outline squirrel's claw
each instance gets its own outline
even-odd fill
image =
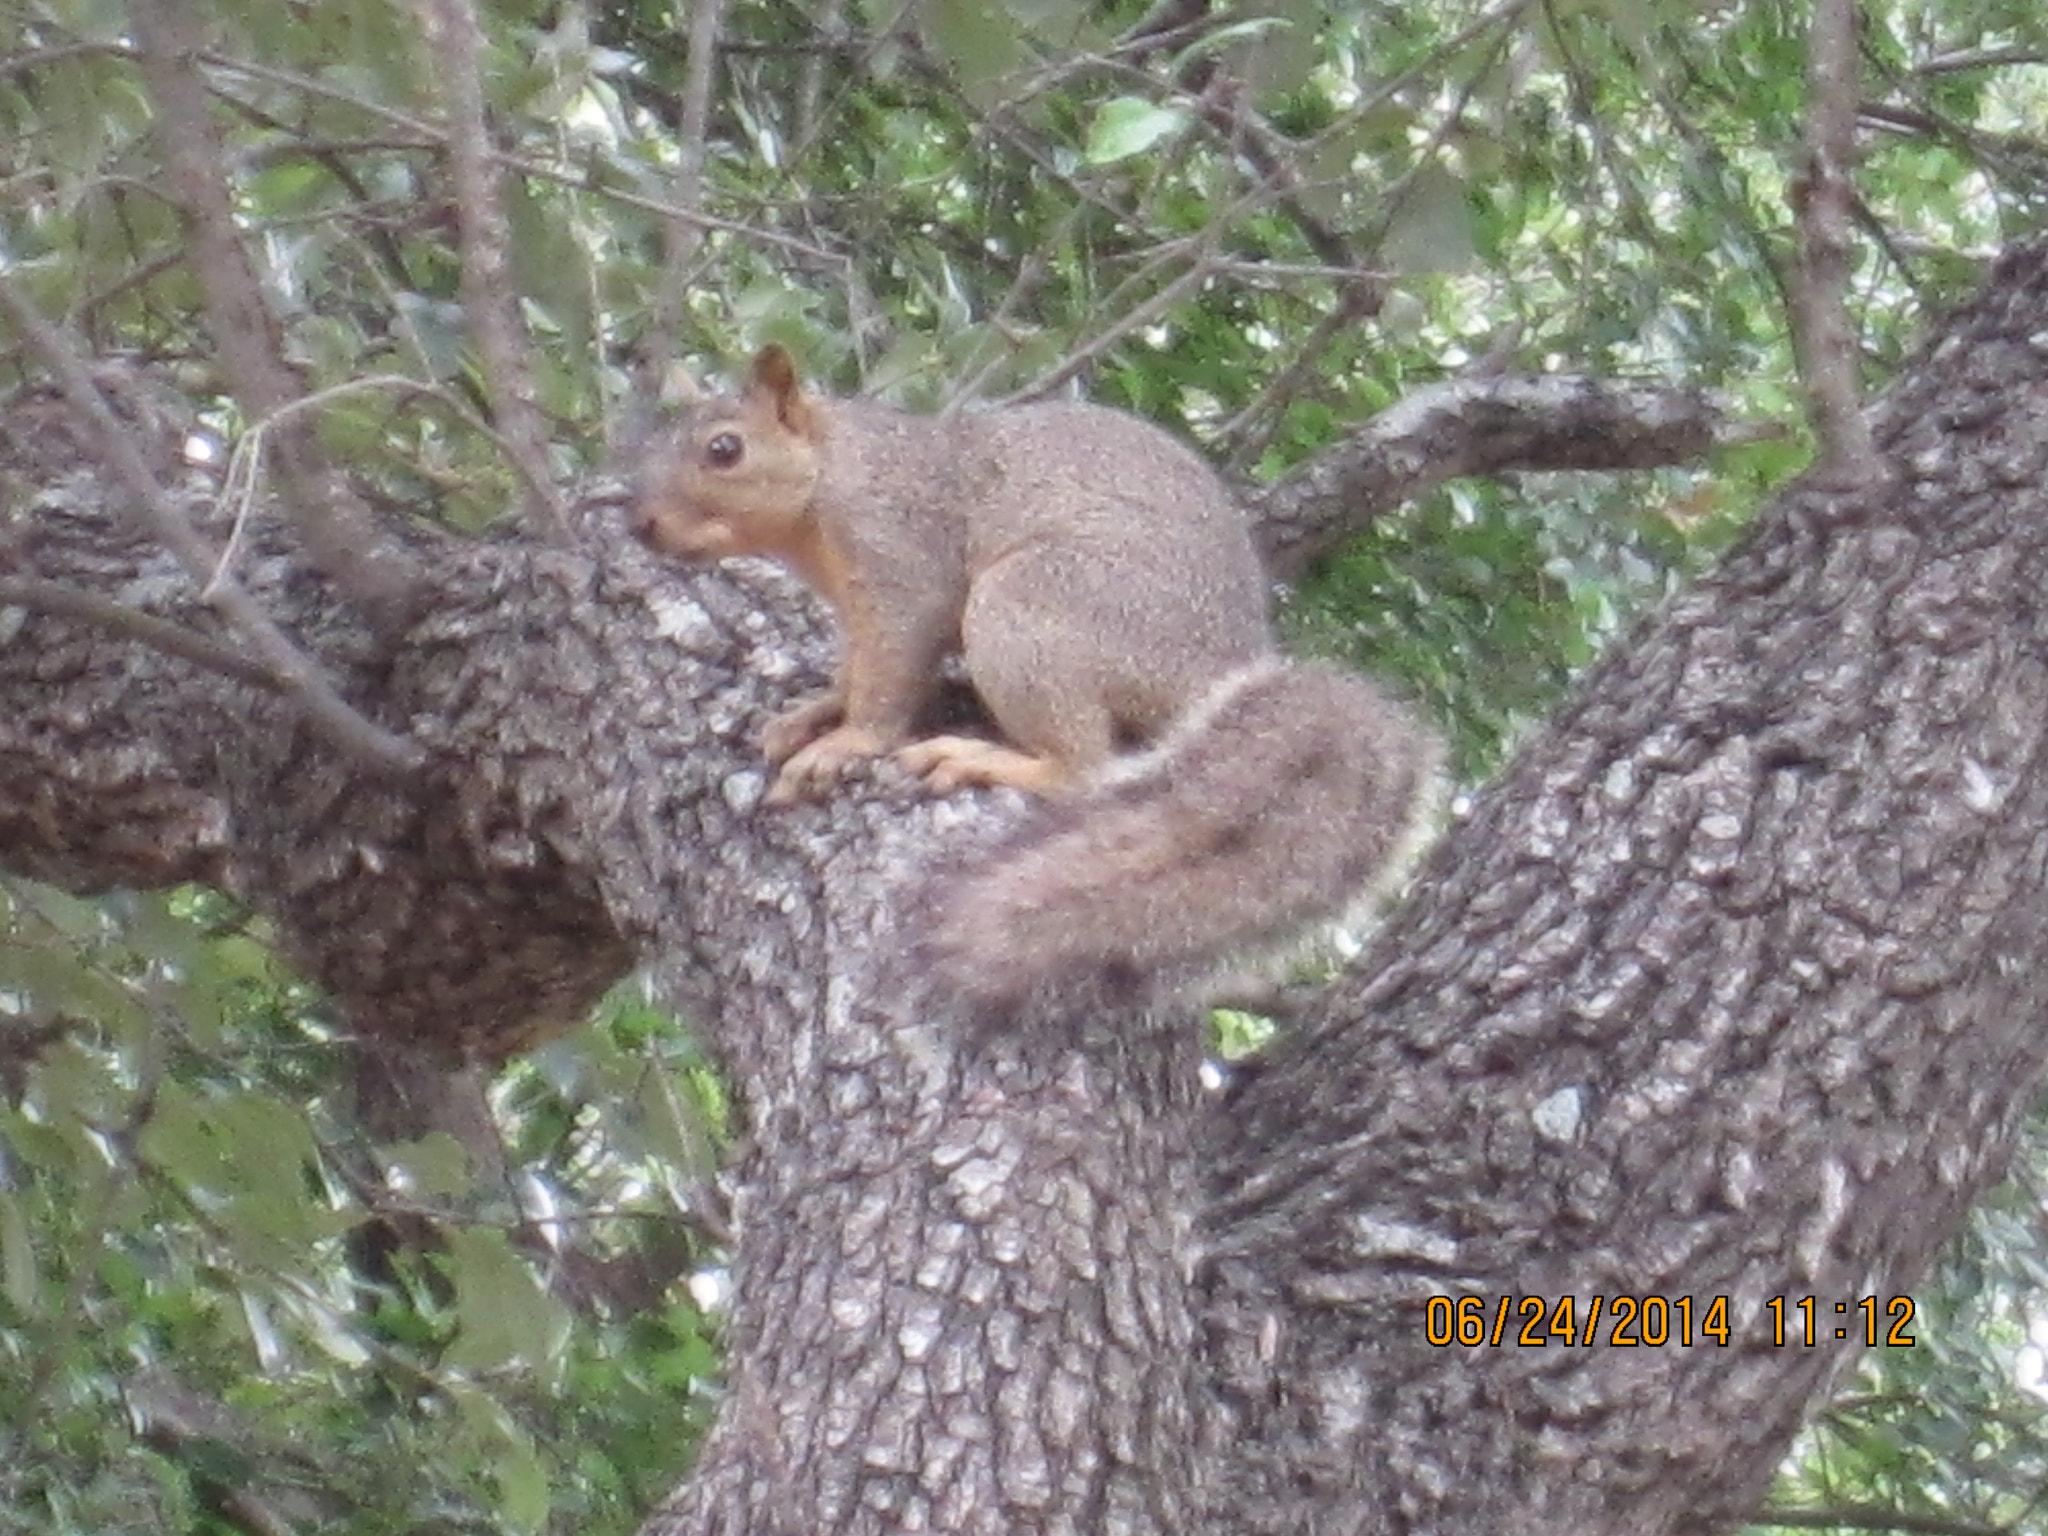
[[[762,754],[772,766],[780,767],[805,747],[842,722],[844,714],[844,697],[836,689],[810,698],[778,715],[763,731],[761,741]]]
[[[779,805],[822,796],[837,783],[851,763],[884,755],[889,745],[876,731],[863,727],[839,725],[788,756],[767,795],[765,803]]]

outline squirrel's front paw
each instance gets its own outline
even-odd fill
[[[842,725],[809,742],[786,759],[765,799],[770,804],[785,804],[804,799],[815,798],[831,790],[851,763],[881,756],[889,750],[889,743],[879,733],[864,727]]]
[[[761,737],[761,749],[768,763],[779,768],[803,748],[840,724],[844,715],[844,698],[838,691],[830,691],[810,698],[778,715],[764,730]]]

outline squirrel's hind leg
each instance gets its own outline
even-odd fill
[[[896,762],[923,779],[937,793],[948,793],[967,785],[990,787],[1007,786],[1038,795],[1056,794],[1070,784],[1073,775],[1055,759],[1023,752],[990,741],[960,736],[938,736],[907,745],[894,754]]]

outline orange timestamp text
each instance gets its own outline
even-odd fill
[[[1728,1296],[1584,1295],[1565,1294],[1560,1296],[1430,1297],[1425,1306],[1425,1339],[1431,1346],[1556,1346],[1659,1347],[1671,1344],[1713,1343],[1726,1348],[1733,1334]],[[1910,1296],[1866,1297],[1829,1303],[1809,1296],[1767,1298],[1754,1325],[1767,1330],[1770,1344],[1815,1346],[1818,1342],[1858,1340],[1867,1345],[1910,1346],[1916,1342],[1910,1328],[1916,1308]]]

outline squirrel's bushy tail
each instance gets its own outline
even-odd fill
[[[1331,666],[1271,660],[1254,663],[1225,678],[1152,749],[1116,766],[1073,800],[1046,803],[1003,847],[939,886],[928,952],[940,982],[978,1005],[1012,1005],[1046,993],[1065,1001],[1132,1001],[1188,985],[1225,960],[1297,937],[1312,923],[1334,917],[1373,887],[1410,838],[1438,768],[1435,739],[1369,680]]]

